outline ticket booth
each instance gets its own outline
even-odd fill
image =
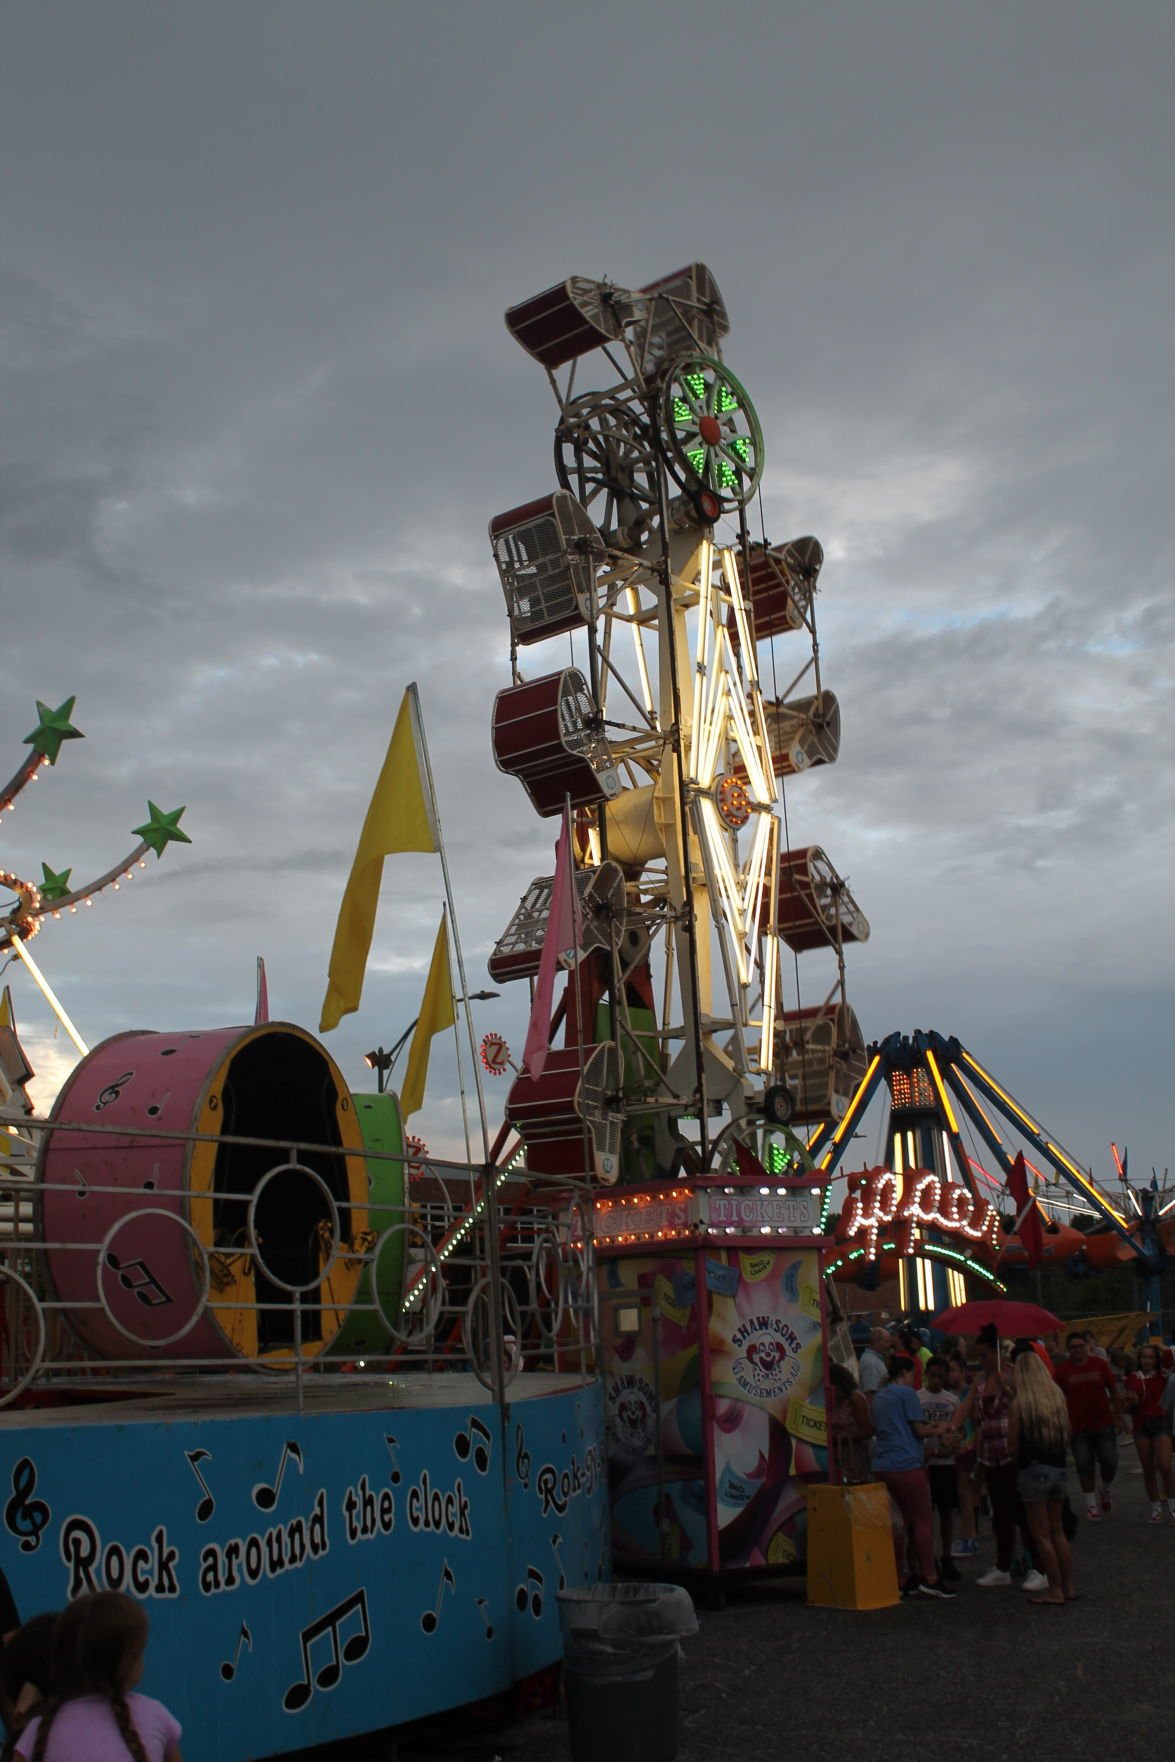
[[[828,1480],[825,1420],[825,1376],[828,1323],[822,1270],[831,1244],[820,1234],[821,1188],[720,1176],[685,1187],[668,1183],[601,1195],[594,1203],[613,1553],[616,1565],[682,1577],[762,1570],[803,1571],[806,1559],[808,1485]]]

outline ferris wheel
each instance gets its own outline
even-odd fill
[[[695,263],[635,291],[576,276],[509,309],[506,327],[546,372],[558,407],[554,447],[557,487],[494,517],[489,539],[506,601],[513,681],[495,700],[491,738],[497,765],[520,781],[539,816],[573,815],[582,937],[564,959],[569,981],[551,1027],[564,1043],[538,1080],[522,1071],[506,1106],[538,1171],[639,1180],[714,1167],[724,1145],[789,1124],[839,1119],[865,1070],[864,1042],[845,990],[844,945],[868,938],[868,923],[821,847],[785,849],[778,800],[780,781],[837,759],[840,706],[822,682],[814,610],[823,550],[810,536],[777,545],[751,537],[748,511],[762,479],[766,444],[750,395],[721,359],[728,314],[712,272]],[[490,959],[495,979],[534,975],[542,948],[552,879],[533,881]],[[830,950],[836,968],[821,1002],[802,996],[798,956]],[[761,659],[778,642],[795,648],[791,685],[768,700]]]

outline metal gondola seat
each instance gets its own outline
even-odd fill
[[[729,331],[729,320],[724,302],[714,275],[704,263],[692,263],[623,297],[621,303],[632,349],[644,377],[652,379],[678,354],[699,354],[720,357],[720,341]]]
[[[776,777],[790,776],[820,765],[835,763],[839,752],[841,724],[839,704],[834,692],[825,690],[813,695],[788,701],[780,700],[764,706],[770,748],[772,771]]]
[[[488,960],[488,972],[496,983],[537,975],[548,924],[554,876],[536,878],[530,885]],[[579,905],[579,938],[575,960],[597,949],[612,947],[619,940],[625,921],[625,881],[622,869],[615,862],[605,862],[598,867],[579,869],[574,873]]]
[[[623,332],[616,291],[603,282],[583,277],[573,277],[509,308],[505,315],[506,327],[524,349],[544,366],[553,370],[609,341],[619,341]]]
[[[777,884],[777,926],[780,937],[796,952],[869,939],[869,923],[823,850],[815,845],[781,853]]]
[[[541,1076],[522,1074],[515,1079],[506,1103],[505,1116],[524,1142],[527,1169],[547,1176],[593,1178],[610,1185],[619,1174],[622,1115],[617,1109],[620,1086],[619,1060],[614,1042],[550,1050]]]
[[[572,808],[594,804],[619,795],[622,784],[585,678],[577,669],[571,668],[505,689],[496,696],[492,717],[492,746],[497,767],[521,781],[539,815],[547,818],[560,812],[569,796]]]
[[[491,545],[504,592],[512,635],[518,644],[527,645],[586,625],[595,615],[595,569],[607,558],[604,540],[581,503],[565,489],[497,515],[489,525]]]
[[[855,1013],[848,1004],[832,1002],[784,1013],[777,1021],[775,1061],[777,1072],[795,1100],[794,1122],[841,1119],[866,1070],[867,1060],[863,1036]]]
[[[814,538],[805,537],[775,547],[753,542],[745,555],[739,554],[738,564],[741,586],[752,618],[755,641],[765,641],[776,635],[803,628],[810,620],[812,603],[823,558],[822,548]]]

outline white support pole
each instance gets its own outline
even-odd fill
[[[13,950],[26,967],[81,1055],[88,1055],[89,1048],[78,1032],[34,959],[27,950],[21,937],[14,937],[12,941]]]
[[[505,1368],[502,1332],[504,1317],[502,1294],[498,1216],[488,1125],[480,1066],[475,1043],[464,961],[430,760],[416,682],[409,685],[415,731],[423,763],[430,807],[435,825],[447,907],[457,961],[461,1000],[464,1011],[479,1109],[483,1146],[483,1193],[487,1231],[487,1259],[489,1272],[491,1313],[489,1331],[491,1384],[494,1400],[500,1407],[505,1403]]]

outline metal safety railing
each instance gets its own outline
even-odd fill
[[[167,1146],[205,1142],[273,1157],[247,1186],[167,1184],[143,1180],[143,1150],[166,1140],[156,1131],[20,1119],[21,1146],[9,1137],[0,1161],[0,1407],[83,1389],[92,1393],[169,1388],[212,1373],[287,1385],[299,1407],[311,1386],[351,1376],[471,1373],[497,1394],[528,1372],[555,1372],[588,1381],[595,1373],[597,1334],[594,1253],[585,1184],[536,1176],[522,1165],[482,1167],[364,1148],[167,1131]],[[104,1179],[41,1178],[47,1158],[32,1153],[47,1132],[112,1138]],[[400,1204],[372,1199],[372,1166],[401,1166]],[[494,1391],[496,1360],[503,1385]]]

